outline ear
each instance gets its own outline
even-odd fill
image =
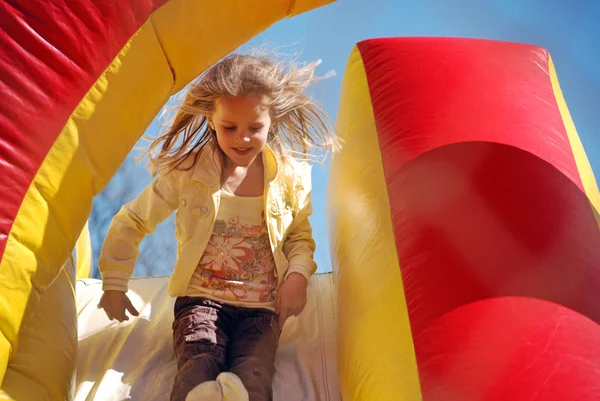
[[[207,118],[207,121],[210,128],[214,131],[215,131],[214,123],[213,122],[211,118]]]

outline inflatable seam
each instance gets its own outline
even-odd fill
[[[286,13],[286,18],[288,18],[293,14],[293,10],[294,10],[296,4],[296,0],[290,0],[288,7],[288,9]]]
[[[162,41],[155,28],[153,19],[156,11],[150,15],[149,22],[155,37],[160,47],[165,60],[171,72],[173,85],[171,86],[175,88],[176,78],[176,71],[168,57],[166,50],[165,52],[165,47]]]

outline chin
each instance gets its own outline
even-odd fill
[[[226,155],[227,155],[228,159],[237,166],[243,167],[247,167],[251,165],[256,159],[258,155],[254,153],[249,155],[241,156],[237,154],[233,151],[229,151]]]

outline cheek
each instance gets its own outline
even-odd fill
[[[262,131],[264,132],[256,133],[258,134],[254,136],[256,142],[261,144],[263,145],[267,143],[268,135],[268,131]]]
[[[230,139],[231,135],[227,135],[229,134],[227,132],[223,132],[218,130],[217,132],[216,130],[216,138],[218,143],[221,147],[225,147],[231,142]]]

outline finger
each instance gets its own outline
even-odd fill
[[[114,319],[118,322],[123,322],[125,320],[126,316],[124,315],[118,315],[114,316]]]
[[[119,311],[120,321],[121,322],[128,320],[129,320],[129,316],[128,318],[126,311],[126,308],[124,308]]]
[[[134,307],[129,298],[127,298],[126,303],[126,308],[132,316],[139,316],[139,313],[135,307]]]

